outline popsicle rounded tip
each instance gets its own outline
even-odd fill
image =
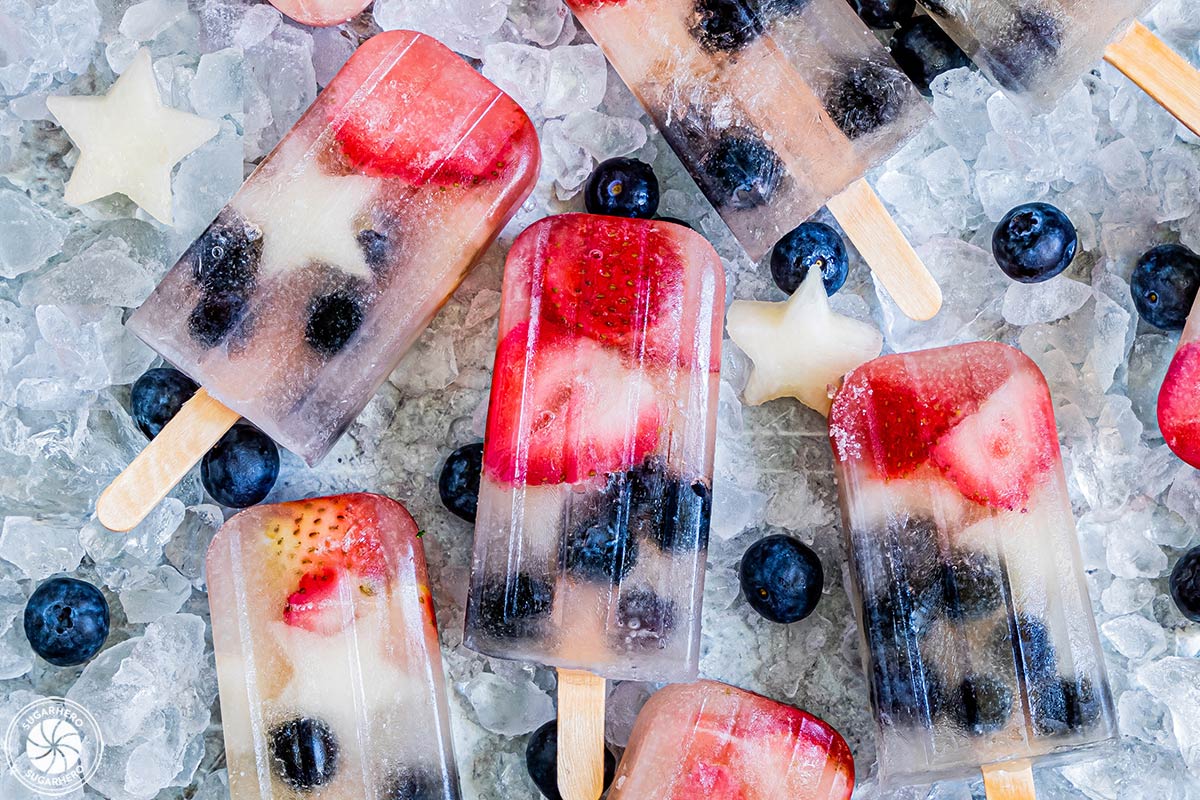
[[[137,526],[145,517],[148,512],[132,508],[118,497],[115,485],[110,485],[100,496],[97,501],[95,515],[98,521],[108,530],[119,533],[128,532]]]

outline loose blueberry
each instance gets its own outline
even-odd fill
[[[654,216],[659,203],[659,183],[650,165],[634,158],[611,158],[600,163],[588,178],[584,191],[586,209],[589,213],[623,217],[648,219]]]
[[[656,221],[665,222],[681,226],[693,230],[695,229],[691,224],[681,219],[674,217],[660,216],[655,218]]]
[[[1156,246],[1144,254],[1136,264],[1131,279],[1131,291],[1137,311],[1147,323],[1164,330],[1181,330],[1184,326],[1200,285],[1200,256],[1184,246],[1169,244]]]
[[[279,474],[280,460],[278,449],[272,440],[252,425],[239,422],[205,455],[201,463],[201,477],[204,488],[220,504],[235,508],[244,508],[260,502],[269,494]]]
[[[439,494],[445,507],[457,516],[469,522],[475,522],[476,518],[482,463],[483,443],[473,443],[458,448],[449,455],[443,465],[438,484]]]
[[[970,59],[939,25],[930,16],[917,16],[901,25],[892,38],[889,48],[895,61],[919,89],[928,97],[931,93],[931,84],[936,77],[946,72],[971,65]]]
[[[475,597],[471,598],[476,624],[485,632],[494,637],[513,638],[527,637],[536,633],[543,617],[548,614],[553,603],[553,584],[547,580],[519,573],[509,581],[503,576],[494,576],[486,579]]]
[[[385,233],[372,229],[364,229],[357,234],[357,240],[363,251],[364,257],[369,267],[376,272],[381,272],[387,265],[387,260],[389,252],[389,238]]]
[[[543,796],[551,800],[563,800],[558,788],[557,771],[557,722],[553,720],[544,724],[530,735],[526,750],[526,763],[529,775]],[[616,759],[606,746],[604,757],[604,789],[607,789],[613,778],[616,766]]]
[[[189,316],[188,325],[190,336],[203,348],[211,348],[220,343],[242,320],[246,313],[248,302],[244,294],[236,292],[215,292],[202,294]]]
[[[910,19],[915,11],[915,0],[851,0],[851,4],[860,18],[869,26],[876,29],[889,29]]]
[[[1012,21],[996,39],[1002,45],[982,53],[997,82],[1006,89],[1017,92],[1027,89],[1037,74],[1052,65],[1062,45],[1062,24],[1049,12],[1039,8],[1030,6],[1018,8],[1014,11]]]
[[[244,296],[254,287],[258,265],[263,245],[261,233],[234,214],[224,214],[216,219],[193,244],[184,256],[192,261],[194,278],[203,292],[234,292]]]
[[[560,544],[559,558],[561,567],[569,573],[581,578],[602,583],[609,582],[616,583],[625,578],[636,563],[638,555],[638,541],[631,535],[627,517],[618,510],[616,514],[593,518],[564,536]]]
[[[426,771],[417,768],[405,767],[392,777],[387,786],[381,800],[441,800],[444,796],[441,788],[442,782]]]
[[[906,99],[905,88],[909,82],[901,73],[885,65],[869,62],[856,65],[847,71],[842,81],[831,88],[825,98],[825,106],[830,116],[846,136],[852,140],[866,136],[899,118],[904,109]]]
[[[984,674],[971,674],[960,683],[949,702],[949,710],[957,725],[971,735],[980,737],[1002,729],[1012,714],[1013,702],[1013,690],[1003,681],[995,676]]]
[[[1006,214],[993,233],[992,250],[995,260],[1003,272],[1011,278],[1022,283],[1039,283],[1060,274],[1070,265],[1076,254],[1078,242],[1076,229],[1066,214],[1051,204],[1036,202],[1018,206]]]
[[[269,747],[272,767],[282,780],[297,791],[308,791],[328,783],[334,776],[338,768],[339,748],[335,735],[328,725],[319,719],[298,716],[269,730]]]
[[[131,392],[131,414],[137,426],[148,438],[153,439],[200,387],[195,382],[181,372],[171,368],[155,368],[147,371],[133,384]]]
[[[649,590],[634,589],[623,594],[618,604],[614,636],[620,640],[626,649],[635,648],[663,648],[676,624],[675,603]]]
[[[32,649],[39,656],[54,665],[63,667],[76,666],[89,660],[101,649],[109,633],[110,618],[108,605],[102,593],[91,583],[68,577],[55,577],[42,582],[27,601],[23,618],[24,631]]]
[[[743,556],[739,570],[740,585],[747,601],[756,612],[770,621],[784,624],[799,621],[810,615],[820,600],[823,583],[823,567],[815,552],[798,540],[786,535],[775,535],[763,538],[750,546]]]
[[[308,316],[305,332],[305,339],[314,350],[326,357],[333,356],[343,349],[354,335],[363,322],[365,314],[360,301],[356,295],[346,290],[339,290],[315,298],[309,303]]]
[[[1174,601],[1181,613],[1191,621],[1200,622],[1200,547],[1195,547],[1183,555],[1172,570],[1169,582],[1169,590]]]
[[[690,32],[706,50],[717,52],[736,52],[758,38],[765,30],[765,19],[757,3],[746,0],[696,0],[695,7],[696,18]]]
[[[820,271],[827,294],[831,296],[843,286],[848,274],[848,255],[842,238],[838,232],[828,225],[818,222],[805,222],[786,235],[774,246],[771,256],[771,272],[777,286],[789,295],[797,290],[807,275],[811,267]]]
[[[759,138],[748,131],[736,129],[725,134],[704,160],[701,168],[716,206],[745,210],[758,207],[769,202],[783,179],[785,169],[780,157]]]
[[[999,571],[986,556],[978,553],[961,552],[953,554],[944,566],[943,583],[947,614],[953,618],[959,620],[979,619],[987,616],[1000,607],[1003,602],[1002,580]]]

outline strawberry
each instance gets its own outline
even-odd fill
[[[1058,461],[1058,441],[1050,395],[1039,372],[1017,371],[974,412],[941,437],[931,451],[931,461],[969,500],[986,506],[1012,511],[1026,509],[1033,487]]]
[[[377,34],[361,46],[325,90],[331,98],[324,107],[345,160],[358,172],[375,177],[396,177],[414,184],[436,183],[444,186],[496,179],[518,161],[537,157],[536,136],[531,122],[515,102],[436,40],[404,30]]]
[[[266,530],[282,573],[283,584],[292,588],[282,609],[283,620],[288,624],[323,634],[332,634],[341,630],[352,620],[355,597],[379,595],[386,587],[388,569],[371,504],[356,503],[354,494],[282,504],[284,514],[268,523]]]
[[[484,466],[489,475],[502,482],[530,485],[578,482],[592,476],[627,469],[641,462],[658,444],[662,415],[653,386],[637,372],[626,368],[618,358],[589,340],[542,329],[532,332],[529,323],[521,323],[508,332],[497,348],[486,433]]]
[[[1181,347],[1174,357],[1164,379],[1158,398],[1158,419],[1161,431],[1167,444],[1176,455],[1193,467],[1200,467],[1200,343],[1192,342]]]
[[[742,781],[734,775],[731,766],[689,759],[686,770],[681,773],[668,800],[749,800],[742,788]]]

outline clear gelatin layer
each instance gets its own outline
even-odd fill
[[[592,671],[605,677],[647,680],[689,679],[698,665],[700,609],[709,520],[724,288],[722,262],[702,236],[672,223],[577,214],[546,218],[521,233],[507,259],[485,446],[465,640],[468,646],[486,654]]]
[[[573,11],[653,118],[685,166],[752,258],[760,258],[781,238],[894,151],[927,119],[928,106],[877,40],[844,0],[781,2],[770,0],[569,0]]]
[[[207,557],[207,576],[231,796],[235,800],[393,800],[412,797],[453,800],[460,797],[452,748],[438,639],[424,556],[414,520],[400,503],[374,494],[349,494],[252,508],[230,519],[213,538]]]
[[[864,659],[878,725],[880,776],[886,784],[925,783],[940,777],[964,776],[987,764],[1064,755],[1115,736],[1115,716],[1082,567],[1048,388],[1038,367],[1019,351],[998,343],[974,343],[934,350],[881,357],[850,373],[834,401],[829,427],[851,555],[852,581],[864,642]]]
[[[655,693],[641,710],[609,795],[610,800],[850,800],[854,786],[854,765],[850,749],[840,734],[822,720],[799,709],[728,685],[707,680],[669,686]]]
[[[534,127],[515,102],[434,39],[415,32],[393,31],[376,35],[361,46],[281,143],[260,165],[200,238],[190,247],[128,324],[134,332],[222,402],[311,464],[320,459],[351,422],[534,186],[540,160]]]

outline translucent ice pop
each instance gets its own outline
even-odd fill
[[[1036,108],[1048,108],[1102,57],[1114,65],[1200,136],[1200,73],[1135,19],[1154,4],[1154,0],[919,0],[929,13],[999,85]]]
[[[438,638],[424,556],[415,522],[402,504],[374,494],[350,494],[256,507],[230,518],[214,538],[207,555],[207,578],[231,796],[235,800],[396,800],[404,797],[455,800],[460,796],[452,749]]]
[[[270,0],[271,4],[288,17],[306,25],[321,27],[335,25],[348,21],[364,10],[371,0]]]
[[[130,320],[130,329],[205,388],[108,491],[99,506],[102,522],[119,530],[134,524],[241,414],[311,464],[321,458],[351,422],[534,186],[540,158],[534,127],[515,102],[432,37],[393,30],[366,41]]]
[[[564,674],[660,681],[692,679],[698,664],[701,599],[709,520],[724,288],[722,263],[700,235],[671,223],[567,213],[535,223],[517,238],[506,263],[497,351],[489,410],[465,634],[466,646],[486,654],[554,665]],[[570,735],[560,677],[560,740]]]
[[[1115,736],[1115,716],[1081,563],[1048,389],[1039,368],[1020,352],[998,343],[976,343],[875,359],[851,373],[834,400],[830,428],[864,644],[864,655],[879,732],[880,779],[889,784],[921,783],[983,771],[989,783],[1029,772],[1013,766],[1071,753]]]
[[[1196,301],[1191,310],[1178,347],[1163,382],[1158,398],[1157,415],[1160,429],[1165,441],[1174,453],[1191,466],[1200,468],[1200,301]]]
[[[854,760],[843,737],[825,722],[801,710],[728,685],[707,680],[669,686],[655,693],[641,710],[608,797],[614,800],[848,800],[854,787]]]
[[[928,117],[927,103],[845,1],[770,2],[766,0],[570,0],[573,11],[653,118],[680,159],[752,258],[759,259],[782,237],[827,204],[901,309],[920,320],[933,316],[941,304],[938,287],[862,176],[893,153]]]

